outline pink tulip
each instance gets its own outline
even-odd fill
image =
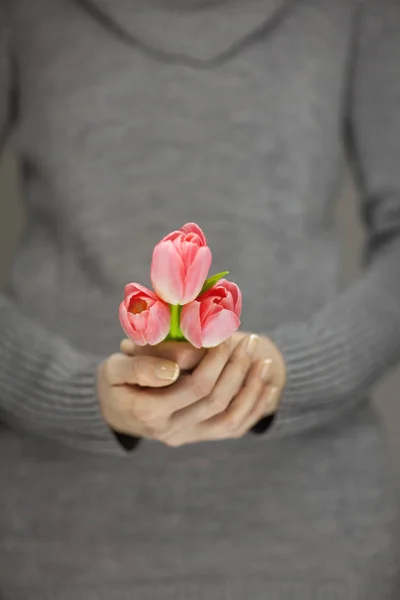
[[[180,328],[186,339],[195,347],[214,347],[229,338],[240,326],[240,317],[242,305],[242,297],[241,292],[237,285],[222,278],[219,282],[192,302],[183,306],[180,319]]]
[[[138,345],[142,346],[147,344],[154,345],[159,343],[165,339],[169,332],[171,315],[169,306],[157,297],[155,293],[140,284],[134,283],[130,283],[125,288],[124,299],[119,308],[119,317],[121,325],[127,336]]]
[[[207,277],[212,259],[211,251],[207,244],[206,238],[200,227],[193,223],[188,223],[179,230],[171,233],[161,240],[154,248],[151,267],[151,279],[153,287],[159,297],[167,303],[175,305],[183,305],[189,303],[198,296]]]

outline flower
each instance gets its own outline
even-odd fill
[[[170,309],[168,305],[157,297],[155,293],[140,284],[134,283],[130,283],[125,286],[124,299],[119,308],[119,317],[121,325],[126,335],[138,345],[142,346],[147,344],[154,345],[158,344],[166,338],[169,332],[170,324]]]
[[[222,278],[219,282],[192,302],[182,307],[180,319],[180,328],[186,339],[194,346],[198,348],[203,347],[210,348],[218,345],[230,337],[240,326],[240,317],[242,306],[242,294],[237,285]]]
[[[212,256],[204,234],[200,227],[193,223],[188,223],[179,230],[171,233],[162,239],[154,248],[151,266],[151,280],[154,290],[161,299],[172,305],[184,305],[194,300],[199,294],[206,279],[211,265]]]

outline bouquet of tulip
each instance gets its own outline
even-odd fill
[[[225,279],[228,272],[221,272],[207,279],[212,260],[212,255],[204,234],[200,227],[193,223],[188,223],[179,230],[171,233],[162,239],[154,248],[150,274],[153,291],[137,283],[128,283],[125,288],[124,299],[119,308],[119,319],[124,332],[137,345],[155,345],[165,340],[186,340],[196,347],[210,348],[218,345],[230,337],[240,326],[240,316],[242,305],[242,296],[240,290],[236,284]]]

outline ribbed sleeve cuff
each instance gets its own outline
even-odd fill
[[[383,296],[377,273],[369,273],[327,305],[310,320],[302,323],[283,326],[271,333],[270,338],[280,350],[286,365],[286,383],[277,414],[270,431],[269,435],[291,434],[323,424],[341,416],[364,399],[372,387],[398,359],[400,352],[400,314],[399,305],[388,292]]]
[[[130,443],[122,442],[109,427],[103,417],[97,396],[97,371],[101,358],[74,350],[63,340],[46,332],[38,325],[20,315],[16,309],[2,299],[0,305],[0,410],[7,422],[17,427],[61,442],[74,447],[91,451],[124,455],[129,446],[133,448],[136,443],[133,437]]]

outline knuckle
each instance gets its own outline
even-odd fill
[[[209,408],[213,409],[213,412],[220,412],[224,411],[227,407],[229,403],[229,399],[227,398],[222,394],[214,393],[210,393],[207,399],[207,403],[209,407]]]
[[[235,430],[237,431],[232,432],[231,437],[235,439],[239,439],[245,436],[246,432],[246,431],[242,429]]]
[[[208,396],[211,392],[213,388],[213,382],[208,378],[204,376],[200,377],[194,374],[190,376],[190,385],[195,396],[195,397],[199,399]]]
[[[163,419],[153,424],[153,428],[154,432],[157,436],[158,440],[163,442],[173,435],[175,433],[172,425],[171,421],[167,419]]]
[[[237,432],[241,424],[241,418],[235,412],[231,412],[226,414],[225,419],[225,427],[229,433],[233,434]]]
[[[162,442],[166,439],[167,431],[168,433],[168,428],[165,422],[159,421],[155,421],[152,423],[148,423],[145,428],[147,435],[151,438]]]

